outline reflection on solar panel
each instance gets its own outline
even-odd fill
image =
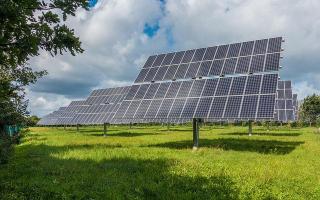
[[[100,124],[109,123],[112,119],[114,114],[118,109],[122,100],[126,95],[130,88],[129,85],[125,87],[120,87],[104,89],[94,90],[84,103],[89,106],[82,106],[75,115],[71,122],[73,124]]]
[[[269,120],[274,118],[274,109],[278,78],[278,74],[282,37],[275,38],[197,49],[184,51],[150,56],[143,67],[134,84],[115,115],[114,120],[122,123],[133,122],[162,122],[171,121],[174,119],[187,121],[193,118],[201,118],[217,120],[258,120],[267,119]]]
[[[37,124],[40,125],[56,125],[59,118],[62,114],[65,111],[66,107],[60,107],[58,110],[51,113],[43,117]]]
[[[297,105],[297,95],[292,95],[292,92],[291,81],[285,81],[282,80],[278,81],[278,86],[276,99],[275,112],[275,120],[283,122],[294,121],[296,120],[297,116],[296,110],[295,109]],[[294,96],[295,96],[295,103],[294,100]]]
[[[88,104],[86,104],[86,101],[72,101],[69,105],[61,114],[56,123],[56,125],[74,125],[74,122],[73,124],[72,120],[78,112],[88,107]]]

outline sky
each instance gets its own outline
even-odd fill
[[[90,93],[94,89],[128,85],[132,84],[148,56],[165,52],[205,47],[223,44],[281,36],[285,38],[283,57],[281,64],[280,77],[284,80],[292,80],[294,92],[298,94],[298,98],[302,99],[308,95],[315,93],[320,94],[320,61],[319,57],[320,45],[318,38],[320,38],[320,0],[314,0],[177,0],[100,0],[88,11],[79,9],[74,17],[70,17],[67,23],[81,39],[85,53],[75,56],[67,54],[52,58],[47,52],[41,52],[39,56],[32,58],[30,62],[31,67],[36,70],[47,70],[49,74],[27,89],[27,96],[30,100],[29,107],[31,114],[42,116],[57,109],[62,106],[66,106],[73,100],[85,99]]]

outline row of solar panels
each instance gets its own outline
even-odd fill
[[[225,96],[204,96],[200,98],[188,97],[175,99],[171,98],[137,101],[136,100],[126,101],[123,106],[129,105],[134,107],[141,106],[141,110],[136,109],[135,113],[129,112],[125,114],[131,117],[122,118],[121,123],[138,122],[154,122],[156,121],[167,122],[169,117],[171,122],[178,122],[189,121],[193,117],[219,119],[223,116],[230,119],[247,119],[254,118],[256,114],[262,115],[262,111],[261,105],[257,114],[257,104],[262,105],[262,101],[266,101],[268,95],[260,99],[259,104],[257,95],[233,95],[228,98]],[[92,124],[99,124],[115,122],[113,118],[122,101],[119,101],[115,104],[109,104],[109,102],[104,102],[99,105],[89,104],[85,101],[72,101],[68,107],[62,107],[58,110],[42,118],[38,125],[57,125]],[[276,98],[274,120],[284,122],[298,120],[298,103],[296,94],[292,94],[291,81],[280,81],[278,83],[285,82],[290,86],[286,90],[286,96],[279,96],[283,91],[278,88]],[[210,112],[208,108],[213,106],[220,108]],[[126,96],[128,92],[129,87],[122,87],[126,89],[122,96]],[[170,108],[169,116],[165,116]],[[117,113],[117,115],[122,115],[125,113]],[[102,94],[99,98],[103,98]],[[242,105],[240,111],[240,103]],[[88,99],[93,96],[92,94]]]
[[[295,102],[292,93],[291,82],[283,81],[278,81],[278,72],[280,64],[280,57],[282,37],[273,38],[218,46],[150,56],[141,70],[135,82],[132,86],[95,90],[91,94],[86,100],[73,102],[66,108],[61,108],[40,120],[39,125],[89,124],[145,122],[185,122],[195,118],[202,118],[214,121],[225,120],[270,120],[291,121],[297,118],[294,109]]]

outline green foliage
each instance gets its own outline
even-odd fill
[[[26,125],[29,127],[36,126],[40,119],[38,116],[33,115],[33,116],[28,117],[26,121],[27,121]]]
[[[314,129],[310,128],[300,129],[281,127],[267,131],[265,127],[254,126],[253,136],[249,137],[247,133],[248,127],[232,126],[228,127],[215,124],[213,128],[208,124],[200,129],[200,148],[196,151],[192,151],[192,125],[177,125],[171,126],[169,132],[165,126],[133,126],[130,130],[128,126],[108,126],[108,135],[103,138],[103,127],[81,127],[78,133],[75,127],[65,129],[61,128],[31,128],[31,132],[24,137],[21,145],[15,146],[15,154],[8,164],[0,166],[0,199],[175,199],[303,199],[320,199],[319,179],[320,163],[319,157],[320,147],[320,134],[314,134]]]
[[[299,117],[300,117],[302,121],[308,122],[311,124],[316,124],[317,120],[320,116],[320,96],[315,94],[314,95],[306,97],[303,102],[302,106],[300,108]]]
[[[0,128],[5,124],[18,124],[23,122],[27,113],[26,109],[28,101],[25,100],[24,87],[35,82],[47,72],[43,71],[34,71],[28,65],[28,60],[32,57],[37,56],[41,50],[49,52],[52,56],[69,52],[73,55],[83,52],[79,38],[74,35],[74,31],[66,26],[65,23],[69,15],[75,15],[75,11],[79,8],[88,9],[88,4],[86,0],[75,0],[71,1],[63,0],[28,0],[24,1],[4,0],[0,0]]]

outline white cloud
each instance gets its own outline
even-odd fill
[[[306,96],[314,94],[320,95],[320,90],[315,87],[315,86],[311,84],[306,81],[301,81],[303,82],[298,82],[293,84],[293,92],[298,94],[298,99],[301,100],[305,98]]]

